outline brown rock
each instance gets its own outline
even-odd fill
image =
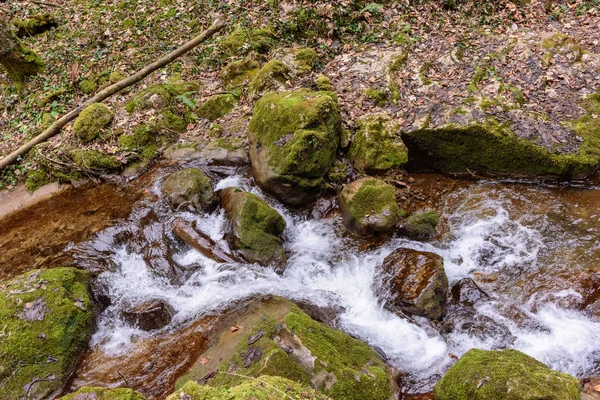
[[[171,321],[174,311],[170,305],[164,301],[159,299],[153,299],[136,305],[129,309],[122,312],[121,317],[128,323],[137,327],[142,330],[149,331],[162,328],[169,324]]]

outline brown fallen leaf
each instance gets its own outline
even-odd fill
[[[230,333],[231,331],[232,333],[238,331],[239,329],[240,328],[236,325],[232,325],[229,329],[230,329]]]
[[[205,365],[209,363],[210,359],[208,358],[202,358],[199,362],[201,363],[199,364]]]
[[[596,385],[593,387],[594,391],[599,392],[600,394],[600,384],[598,385]]]

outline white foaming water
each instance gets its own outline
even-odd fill
[[[535,324],[536,328],[526,329],[501,314],[502,308],[512,301],[501,293],[490,292],[494,300],[477,305],[476,312],[503,324],[514,338],[513,343],[505,343],[501,337],[477,338],[466,332],[455,331],[446,337],[436,332],[426,322],[406,320],[386,310],[375,292],[379,277],[379,268],[384,258],[399,246],[434,252],[444,257],[446,271],[452,283],[475,272],[516,270],[523,274],[535,269],[538,255],[545,248],[544,239],[539,231],[512,219],[504,201],[484,198],[480,201],[465,203],[449,216],[450,229],[449,240],[436,245],[393,238],[382,247],[371,251],[359,251],[354,239],[341,237],[342,229],[339,218],[328,220],[309,220],[291,213],[278,203],[268,200],[284,217],[287,223],[286,236],[287,266],[283,275],[278,275],[268,268],[247,264],[225,265],[216,263],[191,249],[174,255],[174,262],[194,271],[183,285],[174,285],[154,275],[140,255],[130,254],[122,247],[113,251],[113,261],[120,267],[114,272],[104,272],[100,278],[108,286],[111,297],[118,300],[101,317],[98,330],[93,339],[93,345],[101,345],[108,354],[124,353],[131,338],[149,335],[129,327],[118,318],[117,309],[122,302],[134,303],[151,298],[162,298],[177,311],[172,326],[180,326],[204,314],[223,309],[233,301],[259,295],[270,294],[309,302],[319,306],[334,306],[343,309],[337,320],[338,327],[383,350],[392,364],[411,373],[415,380],[423,380],[443,372],[451,363],[450,353],[460,356],[473,347],[488,349],[508,347],[518,348],[557,369],[580,375],[588,374],[596,368],[594,361],[600,359],[600,324],[574,311],[563,310],[551,303],[530,312],[525,304],[517,305]],[[205,216],[185,215],[185,219],[195,219],[198,227],[218,242],[222,242],[226,219],[221,211]],[[241,177],[230,177],[220,182],[216,188],[238,186],[260,195],[260,191]],[[563,292],[554,297],[573,295],[578,293]]]

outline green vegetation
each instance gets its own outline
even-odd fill
[[[251,96],[259,96],[271,90],[275,90],[286,86],[286,82],[291,79],[291,69],[281,61],[277,60],[272,60],[263,66],[249,84],[248,91]]]
[[[127,388],[117,389],[110,389],[90,387],[84,387],[73,393],[60,398],[59,400],[69,400],[86,399],[88,398],[96,400],[145,400],[146,398],[139,393]]]
[[[410,237],[418,239],[427,239],[435,236],[437,227],[440,221],[440,217],[438,213],[432,210],[424,211],[412,213],[403,225],[404,232]]]
[[[275,34],[269,29],[237,29],[220,42],[220,49],[226,54],[230,56],[239,56],[254,51],[261,53],[267,53],[275,44]]]
[[[237,97],[231,94],[218,94],[210,97],[198,108],[197,113],[198,117],[207,119],[213,121],[226,115],[234,109],[237,103]]]
[[[17,36],[21,38],[28,36],[34,36],[42,33],[48,30],[57,26],[58,24],[56,17],[52,14],[48,13],[43,13],[41,14],[37,14],[25,19],[13,21],[13,25],[15,26]]]
[[[84,143],[88,143],[99,137],[102,130],[108,126],[112,121],[114,117],[114,113],[105,105],[101,103],[94,103],[84,109],[80,114],[73,126],[74,134]]]

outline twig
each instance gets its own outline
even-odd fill
[[[121,374],[119,370],[116,370],[119,376],[124,380],[127,387],[130,388],[131,388],[131,387],[126,378]]]
[[[60,5],[36,0],[30,0],[31,3],[43,6],[58,7],[60,7]]]

